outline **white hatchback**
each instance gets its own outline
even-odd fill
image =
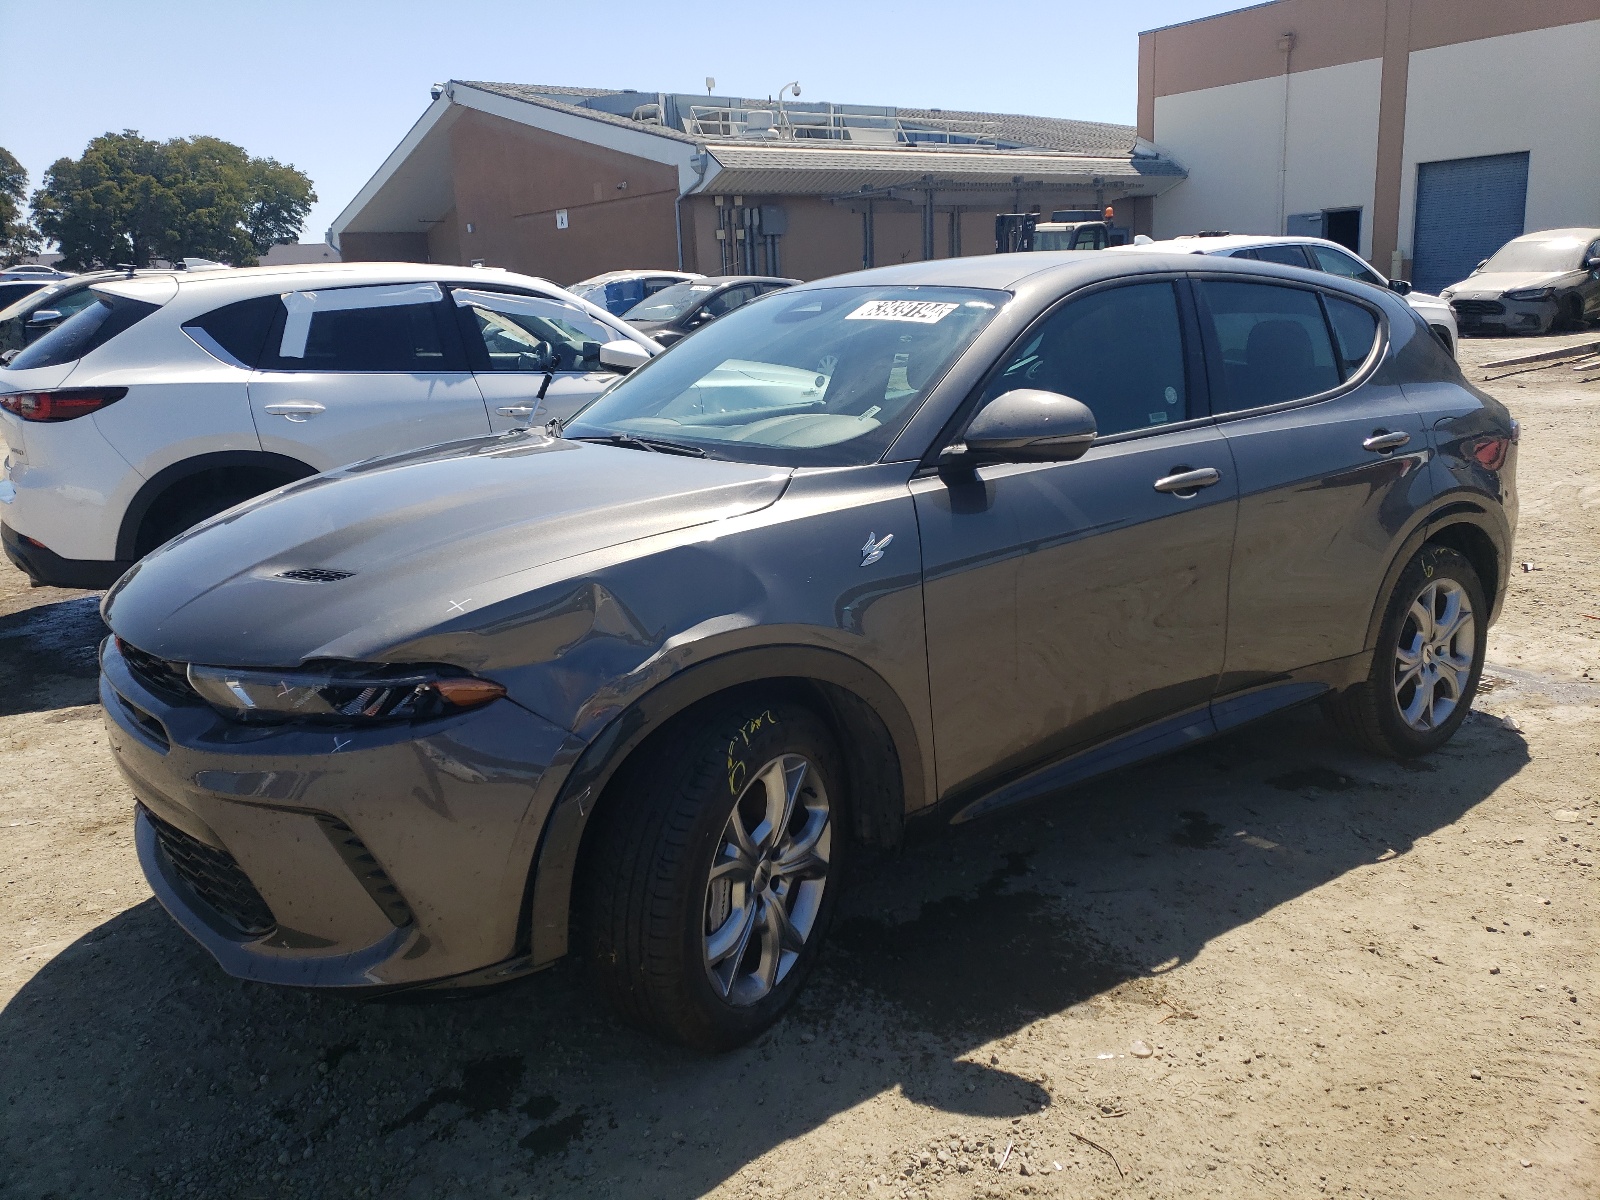
[[[547,281],[498,270],[397,263],[352,263],[112,280],[95,285],[96,300],[24,350],[0,374],[0,430],[7,452],[0,487],[0,532],[7,555],[37,583],[102,588],[150,550],[217,512],[293,480],[378,455],[569,417],[628,370],[658,353],[661,347],[614,316]]]

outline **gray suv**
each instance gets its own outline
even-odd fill
[[[643,366],[568,422],[369,461],[295,483],[226,512],[140,561],[106,596],[101,689],[113,753],[136,797],[137,851],[159,901],[234,976],[355,991],[492,984],[580,951],[602,993],[629,1019],[700,1048],[737,1045],[777,1019],[813,967],[853,852],[898,844],[915,823],[959,823],[1315,699],[1363,746],[1413,756],[1444,744],[1468,713],[1512,552],[1516,426],[1500,404],[1474,388],[1401,298],[1325,274],[1242,260],[1109,253],[999,256],[904,265],[807,284],[754,301]]]

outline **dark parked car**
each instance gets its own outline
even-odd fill
[[[630,1019],[702,1048],[734,1045],[776,1020],[812,968],[853,851],[898,843],[914,823],[964,821],[1315,699],[1361,744],[1386,755],[1423,755],[1452,737],[1471,705],[1512,554],[1516,426],[1500,403],[1474,388],[1404,300],[1355,281],[1255,261],[1109,253],[1000,256],[905,265],[808,284],[743,308],[627,377],[559,430],[509,432],[346,467],[234,508],[140,561],[107,595],[101,686],[112,751],[136,797],[137,850],[155,895],[231,974],[254,980],[352,990],[498,982],[580,950],[602,991]]]
[[[714,276],[680,283],[663,289],[648,297],[622,315],[626,321],[664,346],[669,345],[691,332],[761,296],[793,286],[799,280],[773,277],[734,276]]]
[[[56,280],[46,279],[27,283],[28,292],[12,297],[5,307],[0,307],[0,365],[3,365],[27,346],[77,312],[93,303],[96,297],[89,289],[95,284],[126,276],[126,272],[103,271]]]

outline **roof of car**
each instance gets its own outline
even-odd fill
[[[1121,246],[1116,249],[1162,252],[1201,254],[1276,244],[1317,244],[1347,250],[1348,248],[1330,240],[1311,236],[1227,234],[1215,236],[1189,236]]]
[[[771,277],[751,275],[716,275],[708,276],[701,280],[692,280],[687,282],[715,283],[718,287],[742,283],[772,283],[788,285],[795,285],[802,282],[798,279],[783,277]]]
[[[1521,242],[1572,239],[1576,240],[1600,238],[1600,228],[1586,227],[1571,227],[1538,231],[1525,234],[1512,240]]]
[[[616,270],[595,275],[576,282],[570,287],[591,286],[613,281],[639,278],[658,277],[670,277],[685,281],[703,278],[699,273],[667,268],[668,269],[636,269]]]
[[[961,287],[1016,291],[1027,282],[1049,287],[1074,286],[1099,279],[1165,271],[1194,270],[1193,254],[1162,249],[1136,255],[1120,253],[1120,247],[1097,251],[1019,252],[907,263],[836,276],[801,285],[799,291],[842,286],[889,286]],[[1255,260],[1229,258],[1225,271],[1302,279],[1325,287],[1341,285],[1341,277]]]
[[[223,292],[236,290],[249,295],[262,281],[285,286],[285,290],[324,286],[333,287],[396,282],[447,282],[489,285],[499,282],[562,291],[566,290],[548,280],[493,268],[398,262],[358,262],[342,263],[294,264],[192,273],[182,272],[158,272],[162,279],[176,280],[181,294],[194,294],[202,291]],[[124,281],[118,276],[96,282],[118,282],[120,294],[135,295],[144,279],[143,275]],[[156,291],[155,279],[145,285]]]

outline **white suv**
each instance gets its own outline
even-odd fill
[[[1339,243],[1317,238],[1263,235],[1201,234],[1121,246],[1114,249],[1134,251],[1181,252],[1256,259],[1328,273],[1365,282],[1401,294],[1453,357],[1459,339],[1456,319],[1449,303],[1439,296],[1415,291],[1407,281],[1388,280]]]
[[[0,486],[0,531],[8,557],[38,583],[104,588],[142,555],[198,522],[255,495],[296,479],[373,456],[565,418],[661,347],[623,322],[547,281],[494,269],[357,262],[113,280],[94,285],[96,299],[0,368],[0,430],[7,454]]]

